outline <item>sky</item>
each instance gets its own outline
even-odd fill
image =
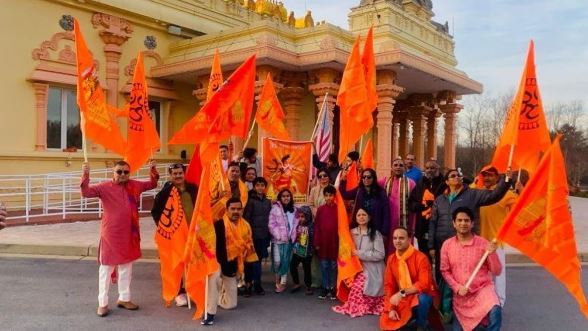
[[[566,103],[573,100],[580,100],[584,102],[584,110],[588,109],[588,1],[580,0],[520,0],[516,1],[506,0],[473,1],[469,0],[433,0],[434,20],[440,23],[448,21],[450,33],[454,36],[456,57],[458,61],[458,68],[466,72],[468,76],[484,84],[484,93],[492,96],[511,92],[516,89],[522,72],[530,38],[535,41],[535,60],[539,86],[544,104],[548,105],[560,102]],[[324,20],[335,25],[348,29],[347,16],[350,8],[358,5],[361,0],[282,0],[288,11],[294,10],[296,17],[302,17],[306,9],[311,10],[315,22]]]

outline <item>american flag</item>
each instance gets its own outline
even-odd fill
[[[326,162],[330,153],[331,153],[332,147],[333,129],[332,131],[333,124],[329,117],[328,107],[326,102],[323,102],[319,115],[316,132],[313,138],[317,154],[321,162]]]

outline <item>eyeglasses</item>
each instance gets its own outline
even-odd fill
[[[450,178],[457,178],[455,177],[461,178],[462,176],[458,174],[451,174],[447,177]]]
[[[127,175],[131,172],[128,170],[116,170],[116,173],[119,175],[123,175],[121,174]]]
[[[372,179],[373,177],[369,175],[364,175],[366,176],[362,176],[362,179]]]
[[[174,164],[170,164],[168,168],[170,170],[182,168],[183,170],[184,166],[184,165],[180,163],[176,163]]]
[[[318,178],[328,178],[328,175],[324,174],[320,174],[319,173]]]

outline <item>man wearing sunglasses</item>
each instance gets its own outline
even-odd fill
[[[169,207],[166,209],[170,195],[173,197],[172,190],[176,189],[184,215],[180,215],[181,219],[186,221],[188,227],[189,227],[197,195],[198,190],[197,186],[185,180],[185,175],[186,165],[179,163],[169,165],[168,169],[169,181],[166,182],[159,193],[155,197],[151,213],[157,227],[163,214],[164,222],[159,230],[164,229],[168,231],[172,231],[175,215]],[[176,305],[180,307],[189,305],[183,283],[175,300]],[[164,269],[164,263],[160,266]],[[173,198],[169,203],[172,205]]]
[[[130,285],[132,276],[132,262],[141,257],[138,207],[141,193],[156,187],[159,177],[154,160],[150,165],[150,180],[146,181],[130,180],[130,165],[124,161],[117,161],[113,169],[113,180],[105,181],[95,185],[89,185],[90,177],[90,166],[87,162],[82,165],[81,193],[84,198],[93,198],[97,197],[101,200],[104,211],[101,222],[100,238],[98,251],[99,273],[99,293],[98,298],[99,304],[97,312],[98,316],[103,317],[109,314],[108,301],[108,293],[111,275],[114,277],[116,268],[118,268],[118,287],[119,297],[116,306],[129,310],[137,310],[138,306],[131,301]]]

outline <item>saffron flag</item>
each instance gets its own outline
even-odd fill
[[[162,295],[167,307],[169,306],[177,294],[179,290],[184,269],[183,257],[188,234],[188,228],[184,211],[178,189],[174,186],[172,186],[171,192],[158,222],[154,237],[158,250],[160,262],[160,273],[162,281]]]
[[[368,111],[372,112],[376,110],[378,99],[376,88],[376,71],[374,50],[373,41],[373,26],[371,26],[367,34],[365,42],[363,51],[361,57],[361,61],[364,69],[366,84],[366,88],[368,101],[367,108],[368,106]]]
[[[337,104],[340,108],[339,156],[339,160],[343,160],[345,156],[349,151],[353,150],[356,143],[360,138],[364,134],[373,126],[372,111],[368,107],[369,102],[367,92],[364,67],[361,61],[359,49],[359,35],[354,44],[343,74],[341,84],[337,98]]]
[[[209,118],[201,111],[200,111],[187,122],[184,125],[180,130],[175,133],[168,143],[169,144],[193,144],[196,137],[205,135],[207,134],[208,122]],[[213,59],[207,92],[207,97],[206,101],[208,102],[220,87],[223,82],[223,78],[218,50],[216,50]]]
[[[346,186],[346,190],[351,190],[359,186],[360,179],[358,174],[357,163],[355,160],[348,168]]]
[[[360,260],[353,252],[356,248],[349,227],[349,219],[342,196],[337,191],[336,198],[338,217],[338,241],[339,239],[337,266],[338,266],[337,275],[337,296],[341,301],[346,302],[348,298],[350,286],[356,275],[363,270]]]
[[[104,92],[99,82],[97,69],[92,56],[88,49],[80,29],[79,22],[74,18],[74,28],[78,79],[77,82],[77,102],[80,110],[81,126],[83,136],[122,156],[125,155],[125,149],[126,143],[123,138],[116,123],[115,116],[106,102]]]
[[[526,169],[532,176],[543,152],[550,147],[550,138],[539,90],[535,68],[534,53],[534,42],[530,41],[526,63],[522,75],[518,90],[506,118],[504,129],[496,148],[491,164],[501,172],[505,172],[509,166],[515,169]],[[511,146],[515,146],[512,156],[512,165],[508,164]]]
[[[560,136],[558,136],[543,157],[537,168],[534,176],[532,176],[505,220],[497,235],[498,240],[503,241],[516,248],[550,272],[556,279],[562,283],[577,301],[584,316],[588,319],[588,304],[582,288],[581,275],[581,266],[578,258],[573,224],[568,199],[568,184],[564,160],[559,144]]]
[[[207,91],[207,97],[206,101],[209,101],[217,90],[219,89],[223,82],[223,77],[221,68],[220,63],[220,57],[217,48],[214,54],[212,66]]]
[[[269,133],[274,138],[285,140],[290,140],[289,135],[283,122],[285,116],[277,96],[272,79],[270,74],[268,73],[262,90],[259,98],[259,102],[255,118],[260,128]]]
[[[204,312],[205,302],[205,294],[206,283],[208,276],[216,272],[219,267],[216,257],[216,238],[210,206],[210,194],[208,194],[210,177],[210,162],[205,162],[203,158],[203,168],[200,183],[199,192],[190,225],[184,258],[186,265],[186,282],[185,287],[187,292],[196,304],[196,310],[194,315],[194,319],[200,318]]]
[[[202,172],[202,164],[200,158],[200,146],[196,145],[194,150],[193,155],[187,168],[185,176],[185,181],[195,184],[200,187],[200,180]]]
[[[374,169],[373,151],[373,147],[372,138],[369,138],[368,141],[365,146],[361,156],[361,160],[362,168],[365,169],[369,168]]]
[[[148,101],[148,89],[145,78],[144,72],[143,57],[141,52],[139,52],[135,68],[130,96],[128,118],[127,139],[127,143],[125,155],[125,161],[129,163],[131,172],[137,170],[151,158],[154,152],[160,148],[160,139],[158,133],[151,117]]]

